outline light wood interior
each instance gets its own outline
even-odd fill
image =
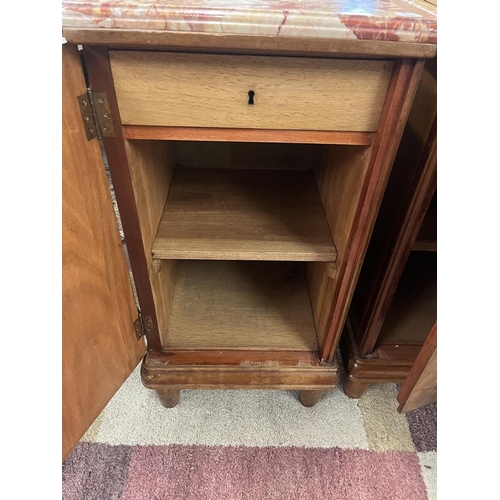
[[[218,143],[127,140],[127,153],[131,168],[145,249],[152,258],[163,259],[161,266],[150,265],[150,274],[159,321],[163,346],[171,347],[172,338],[181,344],[181,327],[173,337],[170,327],[185,316],[176,311],[177,320],[170,324],[173,290],[187,290],[175,277],[175,269],[184,259],[207,260],[231,260],[304,261],[306,278],[304,288],[308,296],[307,304],[312,318],[315,342],[321,344],[328,330],[334,302],[349,253],[348,249],[358,202],[366,177],[370,148],[362,146],[291,144]],[[211,267],[201,268],[209,280]],[[254,349],[265,349],[257,338]],[[189,278],[192,268],[186,263],[185,271]],[[278,273],[281,268],[270,266],[270,272]],[[292,334],[290,340],[292,349],[296,340]],[[268,348],[278,348],[271,341]],[[336,260],[335,273],[330,272]],[[287,350],[287,340],[281,344]]]
[[[399,403],[398,412],[403,413],[431,404],[437,401],[437,323],[435,323],[419,353],[397,397]]]
[[[151,250],[158,226],[169,191],[175,167],[175,158],[173,152],[172,144],[166,141],[125,141],[127,158],[132,179],[134,194],[141,230],[145,253],[148,260],[148,269],[157,316],[160,335],[165,331],[174,287],[176,262],[172,260],[163,263],[159,272],[155,272]]]
[[[154,257],[160,259],[201,259],[335,261],[336,252],[312,172],[308,171],[184,168],[177,168],[169,195],[152,249]]]
[[[300,130],[356,131],[373,132],[377,130],[393,66],[393,61],[303,58],[179,53],[166,52],[110,51],[109,55],[122,123],[132,125]],[[253,105],[249,105],[249,90],[255,93]]]
[[[180,261],[165,343],[166,349],[232,349],[318,351],[318,347],[304,267],[304,263],[231,261]]]
[[[407,263],[378,338],[378,344],[422,345],[427,337],[437,318],[437,254],[433,252],[412,252]]]

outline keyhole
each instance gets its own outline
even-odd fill
[[[249,100],[248,101],[248,105],[254,105],[254,98],[255,92],[253,90],[249,90],[251,91],[248,91]]]

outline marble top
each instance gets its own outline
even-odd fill
[[[437,40],[437,24],[436,9],[432,4],[422,0],[190,0],[183,1],[167,0],[150,1],[145,0],[68,0],[63,2],[63,28],[128,29],[145,31],[154,30],[178,32],[226,33],[244,35],[264,35],[342,39],[377,40],[435,44]]]

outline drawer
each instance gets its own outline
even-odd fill
[[[164,52],[110,51],[110,61],[122,124],[131,125],[299,130],[358,131],[372,132],[377,129],[393,66],[393,61],[333,59],[172,53]],[[253,105],[249,98],[253,92]]]

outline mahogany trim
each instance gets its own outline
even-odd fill
[[[351,381],[364,383],[381,382],[404,382],[416,359],[394,359],[390,360],[385,358],[365,357],[361,356],[356,346],[349,320],[347,320],[343,336],[341,342],[341,350],[347,377]]]
[[[282,143],[303,143],[324,144],[357,145],[370,146],[373,142],[376,133],[364,132],[326,131],[292,130],[235,129],[223,128],[205,128],[135,125],[124,125],[123,130],[124,139],[157,140],[173,140],[239,142]]]
[[[180,32],[172,32],[161,30],[146,30],[91,28],[78,28],[64,27],[63,35],[69,43],[110,46],[110,48],[159,49],[168,50],[224,52],[243,53],[262,53],[280,55],[306,55],[315,57],[328,56],[340,56],[369,58],[398,57],[433,58],[437,52],[437,44],[394,41],[339,39],[264,35],[252,35]]]
[[[125,141],[120,123],[119,113],[108,55],[107,47],[93,47],[87,46],[84,50],[84,57],[92,92],[105,92],[107,95],[114,127],[115,137],[102,137],[122,222],[128,254],[142,314],[152,317],[154,332],[147,334],[148,350],[161,350],[161,345],[157,318],[148,270],[148,265],[143,245],[142,236],[125,146]]]
[[[150,353],[148,360],[150,366],[160,366],[166,363],[173,365],[226,365],[249,366],[255,365],[268,366],[321,366],[319,356],[317,352],[304,351],[261,351],[239,350],[169,350],[168,352]]]

